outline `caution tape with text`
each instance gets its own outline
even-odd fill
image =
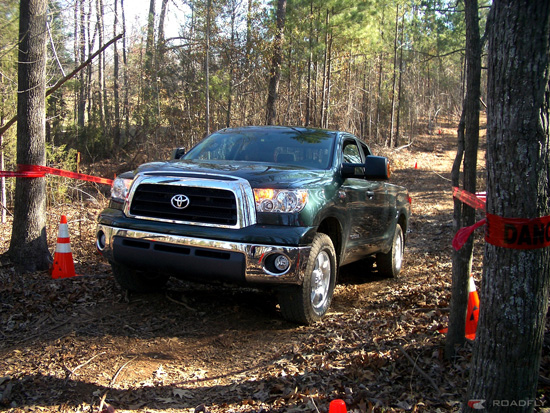
[[[481,226],[486,225],[485,240],[490,244],[499,247],[515,249],[533,249],[544,248],[550,246],[550,216],[530,219],[522,218],[506,218],[491,214],[486,214],[486,218],[483,219],[471,226],[462,228],[458,231],[453,239],[452,244],[454,249],[458,250],[463,246],[474,231]],[[474,208],[479,209],[485,209],[485,202],[483,195],[475,195],[455,187],[453,189],[453,196],[461,201]]]

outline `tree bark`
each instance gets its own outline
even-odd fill
[[[550,68],[550,1],[494,1],[491,10],[492,29],[489,34],[488,54],[487,117],[487,208],[490,232],[494,221],[493,216],[508,218],[533,218],[549,216],[550,148],[549,112],[550,98],[549,76]],[[471,369],[467,400],[484,400],[483,404],[488,412],[503,412],[502,403],[515,403],[514,411],[534,411],[535,398],[550,286],[550,248],[516,249],[499,247],[487,242],[485,248],[484,281],[481,288],[480,316]],[[473,407],[465,406],[465,411],[472,412]]]
[[[310,126],[311,122],[312,97],[312,75],[313,53],[313,0],[310,0],[310,13],[309,17],[310,21],[309,28],[309,37],[308,41],[309,49],[307,64],[307,88],[306,107],[305,122],[305,126]]]
[[[81,72],[79,76],[79,87],[77,109],[77,124],[79,128],[83,128],[85,124],[86,102],[86,90],[85,73]],[[85,23],[84,0],[78,0],[79,4],[79,27],[78,58],[78,62],[84,62],[86,59],[86,36]]]
[[[459,138],[457,156],[453,165],[452,176],[452,185],[459,187],[459,175],[462,156],[464,161],[464,189],[472,194],[476,192],[477,157],[479,137],[479,114],[480,106],[479,102],[481,82],[481,44],[479,27],[478,4],[477,0],[465,0],[467,78],[467,87],[463,110],[458,132]],[[473,240],[471,239],[458,251],[453,251],[452,260],[452,289],[449,322],[449,328],[446,338],[445,356],[449,358],[454,356],[456,346],[464,343],[465,326],[468,297],[468,285],[472,262]],[[454,200],[454,228],[455,232],[464,226],[474,225],[475,219],[475,209],[456,200]]]
[[[0,181],[0,223],[6,223],[6,208],[5,210],[7,204],[6,199],[6,191],[5,178],[1,176]],[[4,170],[5,166],[4,161],[3,136],[0,132],[0,170]],[[4,124],[4,95],[2,94],[2,98],[0,109],[0,129]],[[4,83],[3,82],[3,76],[0,72],[0,84]]]
[[[277,0],[276,33],[273,46],[273,52],[268,90],[267,106],[266,113],[266,125],[273,125],[276,119],[276,103],[279,86],[282,58],[282,48],[284,40],[284,31],[286,15],[286,8],[287,4],[286,0]]]
[[[101,127],[105,134],[106,129],[106,107],[107,103],[106,99],[104,75],[104,63],[105,55],[101,52],[98,57],[98,67],[97,71],[98,77],[98,108]],[[103,4],[102,0],[96,0],[96,7],[97,21],[96,25],[98,36],[99,45],[103,44],[104,33],[103,10]]]
[[[113,48],[113,79],[114,121],[114,125],[113,138],[115,145],[120,146],[121,144],[121,133],[120,110],[120,100],[119,93],[120,89],[119,80],[119,60],[118,47],[116,41]],[[118,24],[118,0],[115,0],[114,5],[113,36],[117,36],[116,35]]]
[[[394,38],[393,63],[393,69],[391,101],[391,115],[390,126],[389,143],[389,147],[394,147],[394,139],[395,117],[396,96],[397,80],[397,66],[398,48],[398,44],[399,12],[399,5],[396,5],[395,25]]]
[[[206,39],[205,48],[205,80],[206,78],[205,87],[205,98],[206,102],[205,107],[205,136],[208,136],[210,133],[210,45],[211,11],[211,0],[207,1],[206,31],[205,35]]]
[[[46,29],[47,7],[47,0],[21,0],[20,5],[18,84],[18,101],[17,110],[19,120],[17,130],[17,163],[29,165],[45,165],[45,114],[46,64],[46,47],[47,33]],[[14,219],[9,254],[12,261],[21,271],[28,272],[48,269],[53,260],[48,249],[46,234],[46,184],[44,178],[16,178]]]
[[[330,15],[330,11],[328,8],[326,12],[325,25],[325,50],[324,57],[323,76],[321,96],[321,127],[325,127],[326,115],[326,105],[328,90],[329,59],[329,31]]]

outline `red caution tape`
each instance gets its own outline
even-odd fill
[[[499,247],[505,248],[526,250],[544,248],[550,246],[550,216],[532,219],[514,218],[504,218],[488,213],[486,218],[471,226],[462,228],[456,233],[452,241],[452,245],[455,250],[461,249],[475,229],[487,224],[485,239],[489,244]]]
[[[476,209],[485,210],[486,206],[485,199],[485,193],[477,195],[475,195],[464,190],[462,190],[457,187],[453,187],[453,196],[464,203]]]
[[[34,178],[43,177],[47,174],[82,180],[107,185],[112,185],[113,181],[110,179],[102,178],[84,174],[72,172],[50,167],[34,165],[18,165],[19,168],[17,172],[5,171],[0,171],[0,177],[15,177]]]
[[[485,237],[486,241],[491,244],[498,247],[517,249],[535,249],[544,248],[550,246],[550,216],[532,219],[512,218],[505,218],[490,214],[487,214],[487,229]]]
[[[38,172],[29,172],[31,171],[25,172],[24,172],[2,171],[0,171],[0,178],[5,177],[18,177],[33,178],[44,177],[45,175],[44,173]]]
[[[459,250],[464,245],[475,229],[487,224],[485,238],[486,242],[497,247],[526,250],[544,248],[550,246],[550,216],[530,219],[520,218],[505,218],[491,214],[486,214],[486,218],[471,226],[462,228],[458,230],[453,239],[452,243],[454,250]],[[477,209],[485,209],[486,193],[475,195],[455,187],[453,189],[453,196],[465,203]]]
[[[476,229],[480,227],[486,223],[486,219],[484,219],[471,226],[461,228],[457,232],[454,237],[452,241],[452,245],[455,250],[460,250],[467,241],[471,235]]]

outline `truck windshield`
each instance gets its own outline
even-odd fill
[[[331,166],[332,154],[336,133],[329,131],[309,129],[289,128],[259,128],[228,129],[217,132],[207,137],[185,155],[182,159],[191,160],[226,161],[260,162],[274,164],[290,165],[313,169],[327,169]]]

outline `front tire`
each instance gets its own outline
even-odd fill
[[[303,282],[301,286],[291,286],[280,290],[278,295],[281,312],[285,319],[302,324],[309,325],[320,320],[327,312],[331,302],[336,282],[337,265],[336,254],[332,241],[327,234],[318,233],[313,240]]]
[[[379,274],[389,278],[394,278],[398,276],[401,271],[404,251],[404,235],[401,226],[397,223],[392,243],[392,246],[389,252],[385,254],[380,253],[375,256]]]
[[[155,292],[161,290],[166,284],[169,278],[169,276],[165,274],[135,270],[124,265],[115,263],[111,263],[113,274],[115,279],[121,287],[132,292],[144,293],[151,292]]]

